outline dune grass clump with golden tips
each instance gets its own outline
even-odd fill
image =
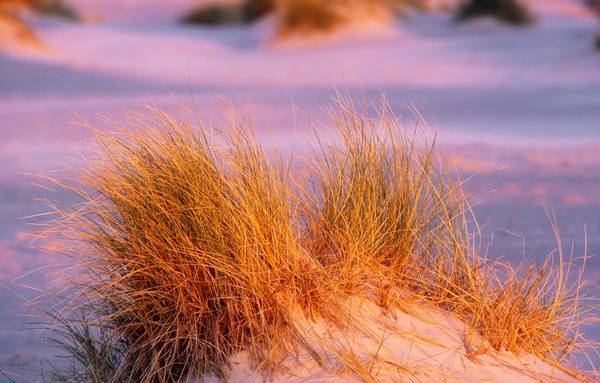
[[[114,381],[126,381],[132,377],[141,382],[176,381],[196,374],[221,373],[231,354],[249,345],[266,369],[271,359],[276,359],[275,350],[296,335],[288,327],[290,302],[311,305],[319,285],[315,278],[318,264],[303,252],[297,240],[288,191],[285,185],[285,163],[271,163],[252,137],[240,131],[222,138],[229,150],[223,153],[217,143],[203,133],[196,135],[190,128],[159,113],[155,122],[141,123],[143,134],[125,133],[121,136],[99,136],[103,154],[82,179],[87,188],[95,191],[94,195],[78,190],[84,201],[75,212],[63,216],[62,228],[85,246],[73,250],[83,252],[88,285],[84,293],[87,301],[101,305],[106,313],[99,321],[109,324],[127,346],[122,352],[121,365],[115,369]]]
[[[369,118],[357,111],[347,99],[340,104],[340,110],[331,114],[341,139],[341,145],[322,145],[312,175],[312,182],[306,200],[311,201],[305,213],[306,241],[312,255],[335,272],[336,277],[351,282],[360,278],[378,287],[381,302],[392,305],[398,289],[409,290],[418,299],[431,302],[451,312],[466,322],[496,350],[508,350],[515,353],[528,353],[544,359],[560,361],[579,345],[582,297],[579,293],[580,281],[567,280],[572,267],[566,262],[559,245],[559,254],[553,265],[550,258],[541,267],[530,267],[524,274],[506,263],[487,259],[479,254],[477,236],[468,229],[473,218],[459,182],[450,178],[432,144],[417,142],[415,134],[402,130],[387,106],[380,109],[378,118]]]
[[[276,154],[268,156],[255,139],[250,126],[229,125],[224,134],[215,135],[202,125],[195,129],[156,110],[151,119],[135,118],[131,127],[112,134],[97,134],[101,152],[80,179],[83,186],[74,188],[83,202],[69,211],[61,210],[56,228],[67,237],[71,254],[80,259],[84,271],[77,297],[84,305],[68,304],[84,311],[81,321],[69,319],[75,308],[59,316],[59,344],[73,357],[75,370],[54,373],[56,382],[177,382],[212,373],[225,379],[230,358],[241,350],[250,353],[254,368],[266,374],[276,374],[281,361],[294,356],[297,349],[307,350],[318,364],[327,357],[312,349],[296,322],[298,313],[336,325],[345,302],[357,296],[372,300],[384,309],[400,309],[408,301],[435,305],[465,322],[473,335],[464,341],[481,337],[486,342],[474,345],[477,353],[507,350],[516,354],[530,354],[559,366],[586,345],[578,328],[586,319],[580,279],[569,285],[569,267],[559,252],[558,260],[521,272],[509,265],[480,256],[477,236],[471,232],[470,210],[459,181],[450,176],[433,147],[414,132],[407,132],[384,105],[375,116],[357,109],[348,99],[340,99],[331,117],[340,139],[319,144],[316,155],[306,166],[307,177],[290,172],[293,163]],[[345,365],[365,380],[371,368]]]

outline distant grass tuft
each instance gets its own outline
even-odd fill
[[[402,12],[409,8],[426,10],[426,2],[421,0],[284,0],[246,0],[238,2],[222,4],[218,3],[199,6],[180,20],[186,23],[203,24],[216,26],[221,25],[233,25],[253,22],[271,14],[275,15],[280,35],[285,35],[291,32],[309,33],[316,32],[328,32],[350,22],[358,22],[371,18],[374,10],[380,13],[385,12],[393,13]]]
[[[79,16],[76,11],[62,0],[31,0],[32,8],[35,12],[42,14],[53,16],[61,17],[67,19],[74,20],[78,20]]]
[[[459,8],[456,16],[459,21],[465,21],[481,17],[492,17],[502,22],[514,25],[525,25],[533,22],[534,18],[528,9],[517,0],[470,0]]]
[[[578,327],[586,320],[580,278],[570,283],[570,268],[561,251],[541,266],[523,271],[479,255],[477,236],[469,230],[472,217],[460,183],[449,176],[433,146],[402,127],[385,105],[376,117],[355,108],[350,100],[341,98],[331,116],[339,141],[321,142],[307,167],[307,178],[290,173],[293,164],[276,154],[268,157],[247,125],[228,125],[226,134],[210,135],[208,127],[193,128],[156,110],[151,118],[132,117],[132,129],[97,135],[101,152],[79,179],[83,186],[66,186],[80,195],[82,203],[68,210],[62,209],[54,230],[64,235],[66,252],[80,260],[83,272],[76,301],[66,301],[65,313],[56,316],[59,346],[72,356],[75,368],[53,373],[57,382],[176,382],[210,373],[225,378],[229,357],[240,351],[250,351],[254,367],[268,375],[276,372],[280,362],[300,348],[308,349],[317,362],[326,357],[312,350],[296,323],[298,312],[336,324],[337,310],[352,296],[368,297],[384,308],[397,307],[409,297],[416,302],[430,302],[466,322],[475,335],[482,336],[492,349],[531,354],[558,366],[585,346]],[[346,367],[363,377],[370,369],[357,365]],[[72,316],[80,308],[84,316]]]
[[[30,43],[34,45],[43,46],[42,42],[24,20],[23,16],[23,12],[33,12],[39,14],[53,16],[73,20],[78,20],[78,14],[61,0],[4,0],[0,5],[0,22],[11,32],[8,37],[20,42]]]
[[[379,17],[385,14],[392,15],[398,13],[402,13],[408,9],[414,8],[422,10],[426,10],[426,2],[422,0],[333,0],[329,1],[317,0],[279,0],[278,22],[280,35],[287,35],[293,33],[305,34],[315,32],[329,32],[350,23],[360,24],[373,19],[374,16]]]
[[[181,22],[189,24],[202,24],[215,26],[224,25],[232,25],[240,23],[242,19],[242,6],[236,3],[230,4],[211,4],[194,9],[193,11],[181,18]]]
[[[290,32],[302,33],[318,31],[331,31],[343,23],[343,19],[335,2],[324,2],[320,0],[284,0],[281,5],[279,21],[279,30],[280,34],[287,34]]]
[[[181,19],[182,22],[192,24],[202,24],[214,26],[227,25],[233,25],[247,23],[251,23],[275,11],[275,0],[246,0],[241,2],[227,3],[220,4],[220,3],[204,5],[193,10]]]

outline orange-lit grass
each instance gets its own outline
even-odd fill
[[[375,19],[389,18],[393,13],[402,13],[411,8],[417,8],[423,10],[427,8],[427,2],[420,0],[245,0],[240,2],[210,4],[197,7],[181,19],[184,22],[188,23],[218,26],[253,22],[270,15],[274,15],[279,35],[323,33],[330,32],[350,23],[358,24],[371,22]]]
[[[507,350],[517,354],[527,353],[557,364],[588,347],[580,331],[581,324],[588,318],[582,308],[584,304],[581,275],[569,275],[573,267],[563,256],[557,229],[553,224],[559,249],[557,257],[550,255],[544,264],[521,273],[509,264],[487,259],[480,254],[478,238],[468,227],[477,228],[459,181],[452,180],[444,169],[442,160],[435,156],[434,147],[403,129],[387,107],[383,105],[375,119],[358,111],[349,100],[342,99],[331,118],[339,133],[341,143],[320,144],[313,169],[304,212],[306,243],[313,256],[321,261],[344,286],[354,289],[359,280],[378,289],[382,306],[393,305],[398,295],[408,290],[418,299],[429,301],[451,312],[468,323],[473,331],[484,337],[494,350]]]
[[[121,363],[115,374],[115,382],[133,377],[139,382],[172,381],[198,374],[222,372],[231,354],[251,345],[255,357],[265,370],[280,357],[276,350],[298,342],[288,310],[298,303],[309,310],[316,305],[321,284],[318,264],[301,249],[293,223],[293,212],[285,181],[287,169],[284,162],[270,162],[252,137],[239,129],[224,137],[208,137],[203,129],[196,135],[190,127],[157,111],[153,122],[136,122],[139,133],[122,132],[118,135],[98,135],[101,153],[81,179],[86,188],[77,190],[85,202],[73,212],[64,216],[61,227],[83,246],[73,248],[85,258],[84,266],[88,274],[86,299],[105,308],[107,313],[100,319],[100,323],[109,323],[127,344]]]
[[[229,125],[227,134],[212,135],[204,125],[194,129],[156,110],[151,119],[132,118],[131,129],[97,136],[102,151],[81,176],[82,188],[74,188],[84,202],[70,212],[62,211],[58,229],[74,242],[71,253],[82,259],[86,276],[81,293],[93,318],[81,326],[62,321],[67,340],[63,344],[89,374],[58,378],[62,381],[98,382],[107,381],[173,382],[208,373],[224,376],[230,356],[239,351],[250,351],[256,368],[268,373],[276,371],[278,363],[302,347],[319,363],[321,357],[303,337],[301,328],[296,326],[298,308],[309,318],[319,317],[334,324],[346,313],[340,308],[353,296],[366,296],[386,308],[400,308],[409,300],[433,303],[468,323],[473,334],[483,337],[488,344],[474,345],[476,354],[492,349],[531,354],[558,366],[586,344],[578,330],[586,318],[580,293],[581,279],[569,286],[568,265],[560,254],[555,264],[549,261],[524,273],[480,255],[476,236],[470,230],[470,211],[459,182],[451,178],[431,145],[403,129],[385,105],[375,117],[356,109],[349,100],[340,99],[331,119],[339,133],[339,142],[320,143],[315,161],[308,161],[308,180],[292,180],[291,163],[265,154],[246,125]],[[106,348],[114,350],[110,367],[95,362]],[[345,365],[365,381],[369,366]],[[88,325],[97,326],[106,341],[96,344]]]
[[[426,9],[426,2],[418,0],[293,0],[278,0],[276,4],[276,9],[279,35],[283,36],[300,33],[330,32],[350,23],[362,24],[371,22],[375,19],[387,19],[394,13],[400,13],[409,8]]]

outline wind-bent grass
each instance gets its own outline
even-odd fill
[[[459,182],[451,180],[435,157],[432,144],[418,143],[413,135],[401,129],[387,107],[381,108],[378,118],[372,119],[358,112],[349,101],[343,101],[339,112],[333,114],[333,122],[340,132],[341,146],[321,146],[319,159],[312,174],[312,186],[306,199],[311,202],[305,212],[307,245],[313,256],[334,270],[337,277],[353,282],[362,279],[378,287],[382,295],[381,302],[394,301],[394,289],[408,289],[417,296],[441,306],[468,322],[474,330],[485,337],[495,350],[508,350],[515,353],[529,353],[542,358],[560,361],[579,344],[580,307],[582,298],[578,294],[579,283],[568,285],[568,264],[564,261],[561,248],[556,265],[548,260],[541,268],[531,268],[525,273],[518,274],[512,267],[479,256],[477,239],[469,230],[470,211]]]
[[[188,127],[157,112],[157,122],[142,123],[143,135],[123,132],[123,136],[99,136],[103,155],[83,177],[83,183],[96,192],[92,196],[84,190],[78,190],[85,203],[64,217],[63,228],[85,246],[79,250],[84,254],[89,287],[83,292],[91,303],[104,308],[103,323],[109,323],[127,345],[115,375],[116,382],[131,376],[140,382],[170,381],[205,373],[219,373],[226,367],[230,354],[250,345],[257,359],[268,369],[271,359],[277,360],[276,349],[285,345],[295,333],[289,330],[291,302],[311,306],[320,285],[315,278],[318,264],[303,252],[297,240],[288,191],[285,186],[286,163],[271,163],[252,137],[239,130],[225,137],[229,151],[224,154],[204,132],[197,135]]]
[[[356,111],[349,101],[342,101],[340,112],[332,114],[334,124],[338,127],[342,143],[341,147],[323,146],[312,176],[312,187],[306,199],[312,202],[306,212],[307,243],[311,246],[312,254],[327,264],[331,263],[368,270],[385,267],[384,273],[395,272],[392,281],[396,284],[416,277],[410,275],[418,256],[421,272],[424,260],[441,267],[440,261],[448,259],[454,260],[462,257],[463,233],[458,230],[455,223],[461,216],[455,199],[460,190],[434,163],[433,145],[424,144],[421,148],[415,137],[400,128],[398,123],[385,107],[381,110],[380,118],[372,119]],[[442,256],[451,253],[452,257]]]
[[[213,136],[204,125],[194,129],[156,110],[153,119],[132,119],[133,131],[122,130],[115,134],[97,134],[101,152],[81,178],[84,187],[74,188],[83,202],[69,212],[62,211],[57,227],[73,244],[69,253],[82,259],[85,276],[80,287],[85,321],[75,322],[65,318],[58,321],[63,331],[61,345],[81,368],[54,375],[57,381],[96,382],[177,382],[212,372],[224,378],[230,356],[240,351],[249,351],[256,368],[268,374],[277,371],[278,363],[298,349],[307,350],[319,364],[321,357],[303,337],[301,327],[296,327],[298,309],[308,318],[318,317],[336,326],[337,308],[353,296],[368,297],[384,308],[398,308],[403,301],[430,302],[466,321],[474,335],[488,342],[478,346],[484,352],[492,349],[531,354],[558,366],[585,345],[578,328],[586,319],[580,279],[570,285],[569,267],[560,251],[557,259],[522,273],[508,265],[486,259],[479,254],[477,236],[470,232],[470,210],[459,181],[452,180],[431,144],[404,130],[385,105],[375,117],[356,109],[349,100],[341,99],[331,118],[339,133],[339,142],[321,143],[315,160],[308,164],[308,180],[292,178],[290,162],[267,156],[247,126],[229,126],[228,134]],[[346,365],[362,379],[367,367]]]

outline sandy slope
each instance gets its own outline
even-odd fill
[[[384,315],[378,306],[366,300],[355,299],[346,307],[353,317],[342,327],[330,326],[323,322],[302,321],[299,326],[312,348],[324,357],[320,362],[324,369],[305,351],[284,361],[280,372],[273,375],[268,381],[285,383],[300,382],[432,382],[459,383],[552,383],[564,383],[580,381],[529,355],[516,356],[506,352],[499,353],[489,350],[484,341],[469,332],[467,327],[459,320],[435,308],[419,306],[409,303],[403,305],[403,311],[391,310]],[[232,368],[228,378],[231,383],[255,382],[265,382],[265,377],[255,372],[250,365],[247,354],[243,353],[232,358]],[[348,365],[356,366],[358,362],[362,367],[353,372],[348,370]],[[206,383],[218,383],[216,378],[205,378]]]

